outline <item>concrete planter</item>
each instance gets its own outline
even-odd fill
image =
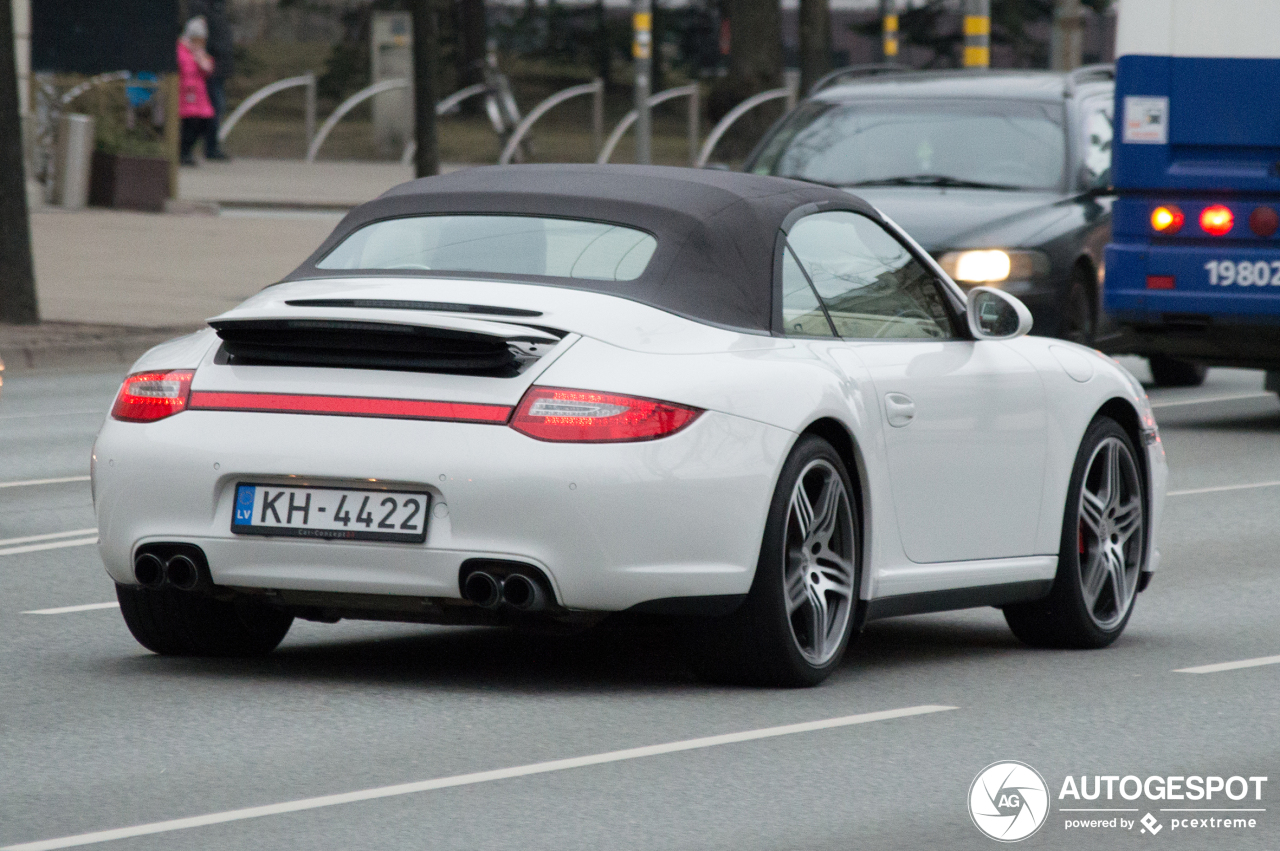
[[[163,212],[165,203],[170,194],[169,179],[169,161],[163,158],[139,157],[95,151],[93,155],[89,199],[90,205],[155,212]]]

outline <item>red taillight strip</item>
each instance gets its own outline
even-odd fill
[[[314,414],[505,424],[513,408],[507,406],[484,404],[397,399],[315,395],[236,392],[193,391],[187,409]]]

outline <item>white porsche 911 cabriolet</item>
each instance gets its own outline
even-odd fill
[[[407,183],[352,211],[302,267],[195,333],[151,349],[127,377],[93,450],[93,481],[102,555],[129,628],[142,645],[163,654],[244,655],[273,650],[296,617],[322,621],[355,618],[446,624],[587,623],[613,611],[671,614],[700,637],[689,643],[700,671],[720,679],[791,685],[820,683],[838,663],[852,635],[871,619],[965,607],[1000,606],[1016,636],[1033,645],[1099,648],[1117,639],[1158,562],[1155,536],[1167,477],[1163,449],[1143,387],[1109,357],[1067,342],[1026,336],[1031,316],[1017,300],[995,289],[962,290],[903,232],[862,200],[837,189],[778,178],[677,168],[572,165],[477,168]]]

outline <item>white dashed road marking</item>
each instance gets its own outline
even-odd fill
[[[1151,403],[1151,408],[1159,408],[1241,400],[1268,397],[1275,397],[1272,392],[1253,392],[1248,393],[1185,399],[1181,400],[1157,401]]]
[[[1280,664],[1280,656],[1269,656],[1230,662],[1212,664],[1181,669],[1177,669],[1173,672],[1196,674],[1209,674],[1245,668],[1256,667],[1276,664]]]
[[[1240,490],[1275,487],[1280,486],[1280,481],[1270,481],[1266,482],[1218,486],[1170,491],[1165,496],[1179,496]]]
[[[90,528],[5,539],[0,539],[0,556],[95,544],[97,540],[97,528]],[[76,540],[60,540],[74,537]]]
[[[91,479],[88,475],[40,479],[5,482],[0,482],[0,489],[47,485],[76,482],[86,482]]]
[[[119,608],[119,602],[110,602],[108,603],[99,603],[79,605],[45,609],[24,611],[22,614],[36,615],[54,615],[96,610]]]
[[[959,707],[938,705],[921,705],[899,709],[861,714],[648,746],[396,785],[368,789],[204,815],[7,846],[0,851],[44,851],[95,844],[114,840],[169,832],[261,817],[322,808],[364,801],[528,776],[718,746],[952,710]]]

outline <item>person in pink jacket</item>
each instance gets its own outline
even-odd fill
[[[180,160],[183,165],[196,166],[193,151],[196,141],[204,136],[209,122],[216,113],[209,97],[205,80],[213,72],[214,62],[205,49],[208,35],[207,23],[203,17],[197,16],[188,21],[177,44],[177,61],[179,80],[179,106],[178,113],[181,121]]]

